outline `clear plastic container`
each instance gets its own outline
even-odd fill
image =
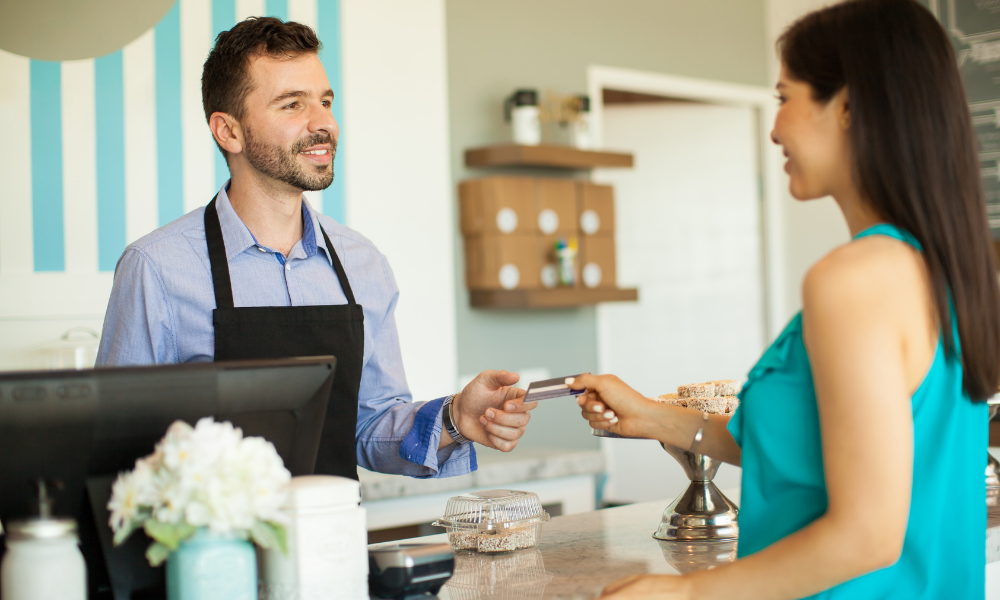
[[[537,547],[515,552],[493,555],[468,552],[456,552],[454,573],[446,585],[451,600],[539,600],[543,598],[546,585],[554,576],[546,572],[542,556]]]
[[[432,525],[446,528],[453,550],[468,550],[491,554],[533,548],[539,545],[543,523],[549,520],[549,516],[543,509],[536,493],[508,490],[489,490],[456,496],[449,499],[444,516],[436,521]]]

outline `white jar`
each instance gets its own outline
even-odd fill
[[[0,597],[4,600],[86,600],[87,591],[85,562],[78,546],[77,529],[75,521],[64,519],[31,519],[9,523],[6,534],[7,551],[0,567]]]
[[[518,144],[525,145],[539,145],[541,141],[541,127],[537,91],[530,89],[521,89],[514,92],[505,102],[505,116],[512,124],[513,141]]]
[[[368,600],[368,565],[366,513],[360,505],[360,487],[357,481],[340,476],[295,476],[289,485],[289,500],[282,509],[291,521],[287,527],[287,556],[278,549],[258,550],[258,564],[261,581],[261,599],[269,600]]]

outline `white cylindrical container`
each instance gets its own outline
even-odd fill
[[[85,561],[78,547],[77,526],[73,520],[41,518],[8,523],[6,534],[7,551],[0,567],[0,597],[4,600],[86,600],[87,593]]]
[[[368,600],[368,564],[366,514],[360,505],[360,487],[357,481],[341,477],[317,475],[294,477],[289,485],[289,500],[283,509],[290,521],[287,530],[288,553],[284,554],[278,549],[258,550],[258,569],[261,580],[261,600]]]
[[[513,141],[518,144],[527,145],[539,145],[541,141],[541,127],[538,104],[538,95],[536,90],[530,89],[519,89],[505,100],[505,112],[506,120],[512,123]]]
[[[579,149],[588,150],[593,148],[593,139],[589,96],[578,96],[579,108],[579,112],[576,119],[572,124],[572,142],[574,146]]]

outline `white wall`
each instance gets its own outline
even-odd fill
[[[454,392],[457,368],[452,230],[454,222],[451,197],[444,0],[342,0],[344,121],[341,125],[341,144],[345,148],[347,224],[371,239],[388,258],[401,291],[396,314],[407,378],[416,400],[424,400]]]
[[[345,158],[346,224],[370,238],[389,259],[402,293],[396,315],[409,383],[416,399],[428,399],[455,391],[456,371],[455,305],[450,181],[444,0],[342,0],[341,7],[342,96],[344,100],[341,147]],[[65,330],[82,325],[100,332],[112,281],[111,272],[98,272],[94,166],[93,60],[63,64],[63,92],[76,100],[64,103],[64,146],[76,149],[75,159],[64,162],[67,269],[60,273],[35,273],[32,260],[32,206],[30,148],[29,59],[0,52],[0,362],[0,369],[25,368],[36,357],[27,351],[55,341]],[[146,137],[146,149],[129,153],[126,166],[128,242],[156,227],[155,160],[155,133],[151,67],[142,65],[152,60],[152,35],[146,35],[124,49],[126,144]],[[201,114],[199,86],[201,63],[211,44],[211,0],[182,0],[180,16],[184,147],[185,211],[205,203],[216,189],[213,179],[212,143]],[[289,18],[315,22],[316,0],[289,1]],[[265,2],[238,1],[239,17],[262,12]]]
[[[801,282],[809,267],[835,247],[850,240],[850,235],[841,213],[833,199],[829,197],[805,202],[795,200],[788,192],[787,177],[783,177],[782,216],[784,232],[785,260],[785,289],[784,308],[787,313],[782,321],[786,321],[801,309]],[[833,3],[825,0],[766,0],[766,13],[767,53],[769,59],[769,72],[772,86],[777,82],[780,66],[774,44],[783,31],[798,18],[809,12]]]

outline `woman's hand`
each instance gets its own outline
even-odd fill
[[[601,597],[610,600],[637,600],[641,599],[672,600],[690,600],[693,596],[690,582],[683,577],[668,575],[631,575],[615,582],[605,587]]]
[[[582,414],[593,429],[604,429],[616,434],[631,437],[650,437],[648,430],[652,420],[645,418],[649,407],[655,403],[641,395],[614,375],[600,375],[583,374],[567,385],[571,388],[577,390],[586,388],[586,392],[577,397],[577,402],[582,408]]]

